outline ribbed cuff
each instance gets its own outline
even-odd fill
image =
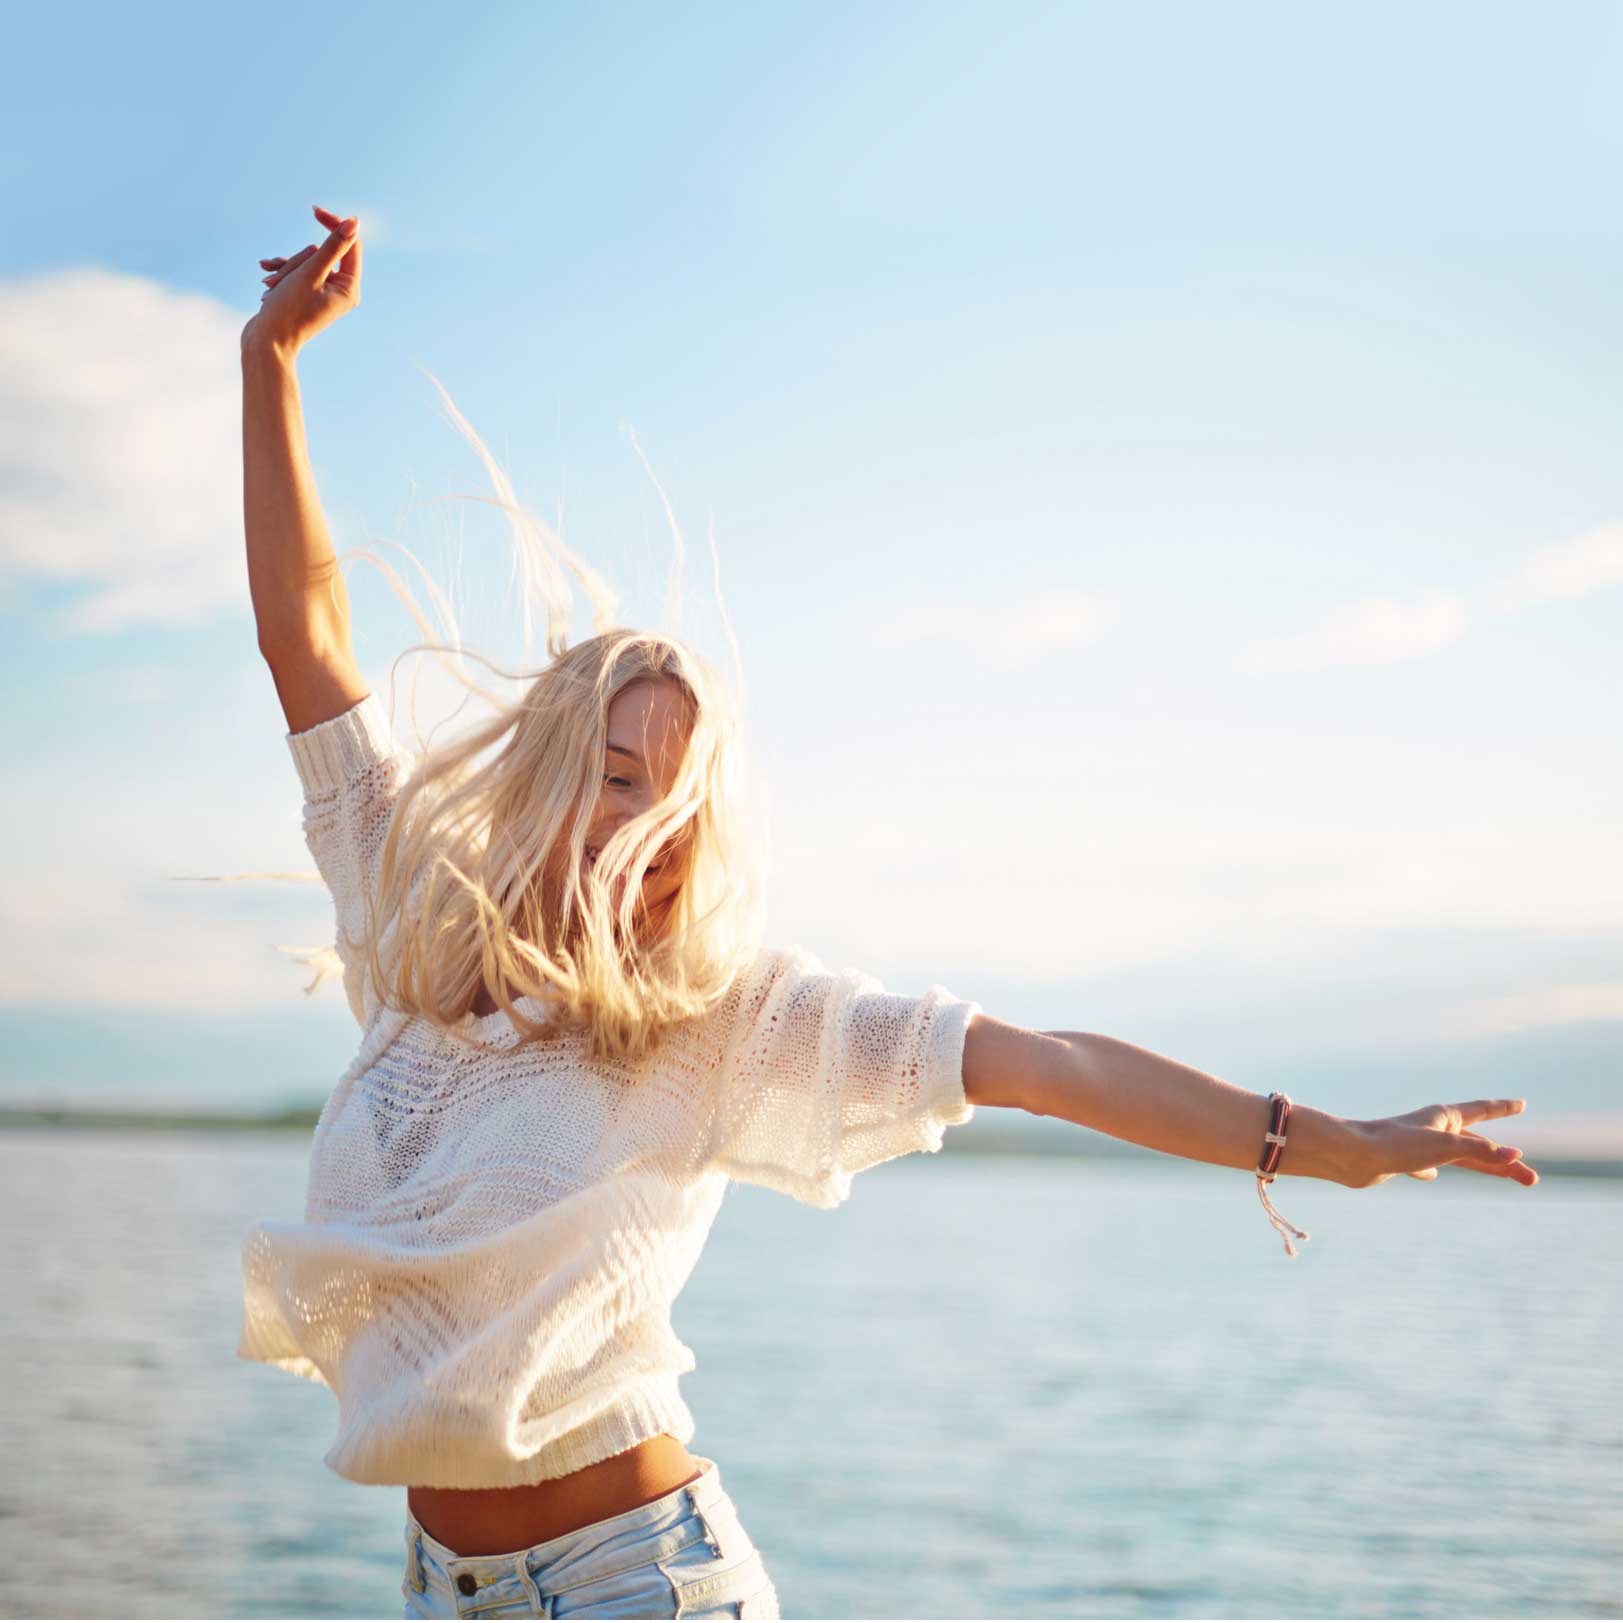
[[[918,1119],[925,1149],[933,1151],[941,1149],[944,1127],[968,1123],[973,1117],[973,1106],[967,1098],[963,1079],[963,1054],[970,1020],[983,1009],[976,1001],[956,999],[944,986],[930,986],[926,997],[942,1000],[931,1020]]]
[[[395,746],[387,712],[377,694],[369,693],[350,709],[305,731],[284,735],[307,797],[336,790],[373,764],[390,756]]]

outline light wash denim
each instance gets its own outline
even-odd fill
[[[701,1476],[653,1502],[525,1549],[496,1555],[460,1556],[426,1534],[408,1511],[406,1526],[405,1618],[494,1618],[517,1617],[651,1619],[684,1618],[780,1618],[778,1597],[759,1554],[743,1527],[714,1461],[694,1454]]]

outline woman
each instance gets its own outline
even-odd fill
[[[294,361],[305,341],[359,303],[362,251],[357,222],[316,209],[327,239],[266,265],[267,295],[242,334],[246,529],[252,602],[305,795],[305,834],[336,905],[338,962],[363,1043],[325,1107],[312,1148],[305,1223],[257,1226],[246,1242],[243,1353],[329,1385],[339,1397],[339,1433],[325,1463],[351,1480],[407,1486],[405,1616],[778,1616],[776,1591],[709,1458],[687,1452],[695,1427],[677,1386],[695,1360],[670,1329],[670,1307],[698,1258],[729,1177],[752,1181],[826,1208],[846,1198],[854,1172],[911,1150],[939,1150],[944,1130],[986,1104],[1060,1117],[1163,1152],[1255,1172],[1259,1196],[1292,1256],[1294,1231],[1267,1199],[1276,1171],[1368,1188],[1399,1173],[1434,1179],[1442,1163],[1533,1185],[1520,1154],[1468,1129],[1524,1102],[1480,1100],[1362,1122],[1256,1095],[1127,1044],[1079,1032],[1035,1032],[998,1021],[937,985],[919,999],[890,995],[860,972],[828,973],[806,952],[759,947],[760,887],[737,791],[739,733],[732,695],[702,660],[678,640],[619,628],[601,591],[596,636],[572,648],[554,620],[550,664],[491,722],[416,760],[398,745],[352,657],[348,604],[308,470]]]

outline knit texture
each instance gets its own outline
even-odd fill
[[[287,739],[305,794],[304,835],[334,901],[346,995],[363,1033],[359,1051],[325,1103],[311,1146],[304,1223],[258,1223],[243,1242],[244,1314],[238,1353],[330,1386],[339,1401],[338,1430],[324,1463],[354,1482],[471,1488],[515,1485],[563,1476],[666,1431],[689,1443],[696,1431],[678,1381],[697,1361],[671,1329],[671,1308],[705,1245],[729,1179],[752,1182],[826,1209],[846,1200],[855,1172],[913,1150],[939,1151],[944,1128],[972,1118],[961,1080],[965,1029],[979,1006],[933,985],[921,998],[894,995],[859,970],[829,971],[802,948],[762,948],[710,1016],[672,1028],[654,1055],[635,1063],[588,1064],[583,1028],[523,1047],[507,1015],[467,1016],[454,1032],[379,1005],[366,988],[359,942],[393,804],[413,762],[394,742],[382,701],[370,694],[346,713]],[[462,1039],[468,1033],[497,1049],[484,1054]],[[533,1016],[546,1006],[517,1000]]]

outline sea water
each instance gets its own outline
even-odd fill
[[[713,1457],[791,1617],[1623,1616],[1623,1185],[1550,1176],[1532,1191],[1448,1168],[1434,1185],[1402,1179],[1368,1191],[1285,1177],[1273,1186],[1277,1206],[1313,1239],[1287,1259],[1246,1174],[1175,1161],[957,1155],[949,1148],[863,1172],[846,1207],[826,1213],[735,1184],[674,1322],[699,1359],[683,1390],[698,1420],[693,1450]],[[239,1242],[254,1220],[301,1215],[307,1135],[34,1128],[2,1131],[5,1317],[0,1347],[0,1612],[13,1616],[399,1616],[404,1490],[346,1484],[322,1466],[337,1407],[326,1389],[235,1357],[240,1314]]]

